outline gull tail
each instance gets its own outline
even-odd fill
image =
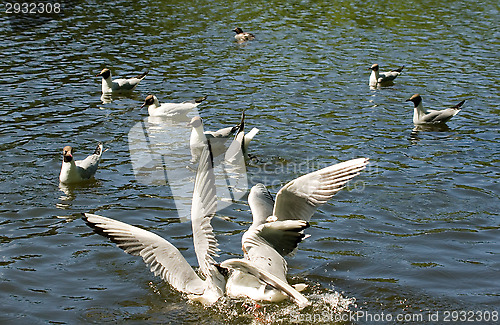
[[[397,72],[401,73],[404,67],[404,65],[399,68],[391,71],[396,72]]]
[[[200,103],[207,99],[207,95],[204,96],[200,98],[196,99],[195,98],[195,103]]]
[[[149,72],[149,70],[146,70],[145,72],[135,77],[135,78],[140,79],[142,80]]]
[[[460,110],[462,106],[465,102],[465,100],[463,100],[456,105],[451,108],[455,109]]]

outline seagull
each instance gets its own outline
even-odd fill
[[[204,129],[202,120],[200,116],[194,116],[187,125],[192,127],[190,138],[191,161],[194,162],[198,160],[208,141],[210,143],[213,156],[216,157],[226,152],[226,142],[231,136],[241,128],[243,121],[239,124],[235,126],[223,128],[216,131],[205,131]]]
[[[60,182],[64,184],[69,184],[76,183],[91,179],[95,174],[97,170],[99,161],[102,155],[103,151],[103,144],[99,143],[94,153],[83,160],[75,161],[73,157],[73,148],[70,146],[65,146],[63,149],[63,160],[59,178]]]
[[[297,246],[306,236],[303,231],[309,227],[309,222],[318,207],[324,204],[343,188],[348,181],[359,174],[368,164],[368,158],[358,158],[330,166],[302,176],[288,183],[280,189],[274,201],[272,196],[263,184],[258,184],[252,187],[248,198],[248,202],[253,216],[253,222],[242,238],[243,259],[229,259],[219,265],[232,271],[226,285],[226,292],[229,297],[246,297],[256,300],[276,302],[289,298],[295,302],[301,308],[309,305],[309,301],[299,292],[306,288],[305,284],[290,286],[286,279],[287,263],[284,257],[291,254],[296,250]]]
[[[137,85],[145,78],[149,71],[147,71],[135,77],[126,79],[122,78],[113,80],[111,78],[111,71],[105,67],[101,72],[96,75],[96,77],[101,76],[102,78],[102,94],[109,93],[113,93],[128,92],[134,90]]]
[[[443,124],[450,120],[454,116],[460,112],[461,108],[465,101],[464,99],[456,105],[450,108],[442,110],[427,110],[423,107],[422,102],[422,97],[418,94],[416,94],[405,101],[412,101],[414,104],[414,108],[413,123],[419,125],[428,124]]]
[[[206,305],[211,305],[218,301],[225,293],[236,299],[243,296],[256,300],[271,301],[281,301],[288,298],[293,300],[301,307],[309,306],[309,301],[297,290],[303,290],[306,286],[302,284],[290,286],[286,279],[287,264],[283,257],[291,253],[305,236],[302,231],[309,226],[308,222],[318,206],[325,203],[364,168],[369,161],[365,158],[355,159],[328,167],[300,177],[286,185],[279,191],[275,202],[263,184],[254,185],[249,196],[249,203],[253,216],[253,224],[242,237],[245,259],[229,259],[218,265],[214,259],[219,249],[211,224],[216,209],[215,178],[213,172],[213,159],[209,142],[202,153],[195,180],[191,213],[193,240],[201,277],[191,267],[177,248],[165,239],[153,233],[119,221],[86,212],[82,218],[95,232],[108,238],[126,252],[132,255],[141,256],[152,272],[160,277],[178,291],[186,293],[188,298]]]
[[[259,129],[254,127],[251,131],[245,134],[244,127],[245,111],[243,111],[239,128],[236,135],[234,139],[231,143],[225,154],[225,161],[234,164],[240,157],[244,157],[245,160],[249,158],[248,152],[248,148],[251,141],[259,131]]]
[[[159,103],[159,101],[155,95],[149,94],[145,99],[144,103],[141,108],[148,106],[148,110],[149,116],[155,117],[158,116],[172,116],[185,115],[191,111],[192,109],[196,107],[205,100],[207,96],[192,100],[179,103]]]
[[[145,263],[150,266],[151,272],[160,277],[178,291],[187,294],[188,298],[206,305],[211,305],[224,295],[226,282],[225,271],[216,264],[214,258],[218,250],[218,243],[213,233],[213,229],[210,222],[215,214],[217,199],[211,151],[208,144],[202,153],[195,180],[191,211],[191,216],[194,246],[202,279],[187,262],[178,249],[165,239],[151,232],[142,229],[116,220],[93,214],[85,213],[83,219],[95,232],[108,238],[129,254],[142,257]]]
[[[243,32],[243,31],[241,28],[237,27],[232,30],[236,33],[235,38],[238,43],[241,43],[250,40],[254,40],[255,38],[256,37],[252,34],[247,32]]]
[[[404,67],[404,65],[402,66],[398,69],[392,70],[388,72],[379,72],[379,65],[377,64],[373,64],[370,68],[372,71],[370,76],[369,83],[370,87],[376,87],[377,85],[384,86],[389,86],[393,84],[393,80],[400,75]]]

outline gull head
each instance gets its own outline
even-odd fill
[[[141,106],[142,109],[143,107],[153,105],[155,102],[156,97],[153,95],[151,94],[146,97],[144,102]]]
[[[200,116],[196,116],[191,119],[191,120],[187,125],[192,127],[195,128],[200,127],[202,124],[202,120]]]
[[[111,71],[109,69],[105,68],[101,71],[101,72],[96,75],[96,77],[99,77],[100,76],[105,79],[109,78],[111,74]]]
[[[413,102],[415,107],[416,107],[421,103],[422,99],[420,95],[418,94],[414,94],[414,95],[407,99],[406,101],[411,101]]]
[[[73,148],[70,146],[65,146],[63,149],[63,161],[66,162],[71,162],[73,159],[73,155],[72,157],[73,152]]]
[[[379,69],[379,65],[377,64],[373,64],[369,69],[374,71],[378,71]]]

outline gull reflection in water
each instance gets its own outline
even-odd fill
[[[420,136],[419,136],[421,132],[449,132],[452,130],[446,124],[442,123],[441,124],[427,125],[415,125],[410,135],[410,140],[413,142],[417,142],[420,140]]]

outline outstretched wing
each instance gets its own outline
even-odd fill
[[[193,193],[191,216],[194,246],[200,268],[203,274],[208,277],[215,264],[214,256],[216,256],[217,248],[217,241],[213,233],[213,229],[211,225],[211,220],[215,214],[217,202],[216,194],[215,177],[213,169],[213,160],[210,143],[204,146],[199,162]]]
[[[273,214],[276,220],[303,220],[308,222],[317,208],[332,198],[336,193],[340,191],[349,180],[358,175],[360,171],[364,169],[368,163],[368,158],[358,158],[327,167],[322,169],[302,176],[286,184],[277,194]]]
[[[95,232],[108,238],[127,253],[137,256],[141,256],[146,264],[150,266],[151,271],[179,291],[190,294],[202,295],[204,291],[204,283],[198,276],[184,258],[176,247],[164,239],[157,235],[148,231],[127,224],[119,221],[93,214],[85,213],[83,219]]]

